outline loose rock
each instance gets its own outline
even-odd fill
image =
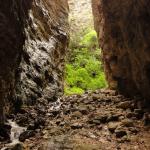
[[[115,130],[116,137],[119,138],[123,137],[123,136],[127,135],[127,133],[124,129],[118,128]]]
[[[120,124],[120,122],[110,122],[108,125],[108,127],[109,131],[114,132],[114,131]]]

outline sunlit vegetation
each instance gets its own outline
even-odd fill
[[[81,94],[85,92],[87,90],[94,90],[106,87],[107,85],[105,78],[105,77],[101,60],[101,51],[98,47],[98,45],[96,33],[94,30],[88,29],[77,35],[77,34],[72,37],[70,41],[70,48],[66,62],[65,79],[65,94],[69,95],[72,94]]]

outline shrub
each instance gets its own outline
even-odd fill
[[[69,95],[72,94],[82,94],[84,91],[89,90],[94,90],[106,87],[107,85],[101,61],[100,62],[100,57],[101,51],[98,47],[97,41],[96,32],[92,30],[88,30],[88,32],[84,34],[82,39],[80,38],[78,45],[75,47],[70,47],[72,52],[70,56],[71,59],[67,59],[65,75],[65,94]],[[72,42],[70,45],[72,46]]]
[[[80,88],[76,87],[71,87],[73,88],[68,87],[70,88],[65,87],[65,91],[64,91],[66,95],[79,94],[83,94],[84,92],[84,90]]]
[[[84,46],[84,47],[92,49],[93,48],[97,47],[98,45],[97,39],[97,35],[95,31],[96,30],[89,30],[87,34],[84,35],[80,42],[80,45]]]

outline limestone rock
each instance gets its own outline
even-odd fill
[[[79,123],[75,123],[71,125],[71,128],[74,129],[80,129],[84,126],[83,125]]]
[[[133,122],[134,121],[129,119],[125,119],[121,121],[121,124],[124,126],[129,127],[133,127],[134,126]]]
[[[120,124],[120,122],[110,122],[108,125],[108,129],[112,132],[114,132],[114,131]]]
[[[79,111],[75,111],[72,115],[72,117],[74,117],[78,118],[82,117],[82,113]]]
[[[7,0],[1,0],[0,3],[0,56],[1,60],[0,67],[0,123],[4,123],[5,118],[4,114],[9,112],[10,105],[14,105],[14,109],[18,109],[18,105],[26,104],[30,105],[34,105],[39,98],[43,98],[49,100],[56,100],[63,92],[63,81],[64,59],[65,54],[68,43],[68,5],[67,0],[24,0],[20,1],[20,0],[11,1]]]
[[[9,149],[12,150],[25,150],[25,149],[22,143],[18,143],[16,144],[11,148]]]
[[[123,137],[123,136],[127,135],[127,133],[124,129],[120,128],[117,128],[115,131],[116,137],[119,138]]]
[[[118,108],[126,109],[131,108],[131,102],[129,101],[124,101],[126,102],[121,102],[118,104]]]
[[[19,139],[22,143],[23,142],[27,139],[34,136],[35,135],[35,131],[33,130],[28,130],[24,132],[20,135]]]
[[[136,2],[132,0],[122,0],[118,1],[114,0],[109,1],[107,0],[92,0],[93,13],[94,15],[95,28],[97,32],[100,46],[102,49],[103,58],[106,77],[110,88],[119,90],[122,93],[129,96],[133,96],[137,94],[141,95],[148,100],[150,96],[150,62],[150,37],[148,36],[150,33],[150,23],[149,19],[150,17],[149,0],[143,0]]]

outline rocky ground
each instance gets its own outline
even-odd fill
[[[140,102],[141,99],[137,97],[134,99],[126,98],[122,95],[118,95],[117,92],[108,90],[98,90],[94,92],[88,92],[82,95],[64,96],[59,100],[55,102],[49,102],[49,104],[45,101],[41,99],[36,106],[30,107],[24,107],[19,111],[21,112],[14,115],[9,116],[9,119],[13,119],[21,126],[27,127],[27,130],[20,135],[19,140],[23,143],[13,146],[13,150],[18,150],[22,149],[31,150],[149,150],[150,148],[150,125],[150,116],[148,107]],[[1,142],[1,148],[7,143]]]

